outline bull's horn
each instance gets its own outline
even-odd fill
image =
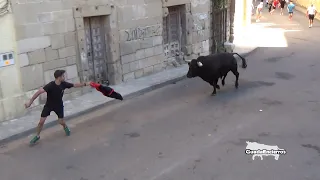
[[[200,68],[201,67],[204,65],[202,63],[198,61],[197,64]]]

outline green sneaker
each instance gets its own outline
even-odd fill
[[[64,128],[64,130],[67,136],[70,136],[71,131],[70,130],[67,126]]]
[[[40,136],[36,136],[30,141],[30,145],[32,145],[36,143],[40,138]]]

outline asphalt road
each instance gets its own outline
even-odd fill
[[[114,106],[102,109],[70,121],[72,133],[71,137],[65,137],[61,127],[53,127],[43,132],[40,143],[33,147],[28,146],[28,138],[0,147],[0,180],[7,180],[236,180],[320,180],[320,111],[319,107],[320,93],[320,74],[319,43],[320,27],[317,21],[312,29],[308,28],[307,19],[297,11],[293,21],[289,22],[286,16],[281,16],[276,13],[272,16],[265,14],[267,21],[275,24],[269,28],[299,29],[303,31],[291,31],[286,33],[288,47],[270,47],[260,48],[247,58],[248,66],[246,70],[240,69],[239,89],[235,91],[234,84],[235,77],[230,72],[226,80],[226,84],[215,97],[210,96],[213,88],[198,78],[185,80],[123,102]],[[275,160],[273,156],[265,157],[262,161],[258,156],[254,161],[251,156],[245,154],[246,141],[257,142],[268,145],[275,145],[287,151],[287,155],[280,155],[279,160]],[[273,34],[259,34],[272,38]]]

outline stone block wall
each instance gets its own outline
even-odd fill
[[[312,2],[313,4],[316,8],[318,11],[320,8],[320,1],[316,0],[294,0],[293,3],[294,3],[305,8],[308,8],[311,4]]]
[[[111,84],[117,84],[161,71],[171,66],[167,57],[168,49],[168,44],[164,44],[163,35],[163,22],[168,12],[168,8],[172,6],[180,6],[182,10],[180,35],[181,33],[181,52],[177,59],[183,56],[187,59],[195,58],[201,55],[206,55],[210,53],[211,4],[211,0],[92,0],[88,1],[78,0],[12,0],[13,13],[15,25],[16,43],[17,49],[16,54],[21,76],[21,88],[24,94],[25,100],[30,98],[38,89],[54,79],[53,73],[57,68],[66,70],[67,81],[75,82],[88,81],[88,63],[85,41],[84,18],[94,16],[105,16],[105,34],[108,78]],[[66,91],[66,98],[77,96],[83,93],[75,90]],[[34,106],[41,104],[45,99],[45,95],[35,101]]]
[[[200,55],[208,55],[210,50],[209,45],[210,45],[209,41],[211,36],[210,32],[211,24],[211,14],[210,16],[211,8],[211,2],[209,1],[193,1],[193,3],[191,3],[191,19],[193,20],[193,24],[191,24],[192,35],[191,39],[192,39],[191,47],[193,56],[196,57]]]
[[[164,67],[163,60],[164,62],[164,55],[162,41],[162,20],[163,16],[162,9],[162,2],[154,0],[152,1],[138,1],[133,0],[124,4],[118,8],[118,21],[120,36],[120,52],[123,75],[123,81],[126,81],[161,71]]]
[[[74,1],[59,1],[33,0],[35,1],[14,0],[12,3],[14,17],[15,21],[17,52],[17,56],[20,63],[21,79],[22,88],[26,95],[26,99],[31,97],[38,89],[53,80],[54,81],[53,72],[58,69],[62,69],[66,70],[66,80],[75,83],[80,81],[78,64],[79,58],[75,20],[72,7],[76,6],[80,2]],[[45,96],[41,96],[34,104],[35,107],[45,101]],[[66,97],[73,92],[78,94],[77,89],[76,89],[66,91]]]

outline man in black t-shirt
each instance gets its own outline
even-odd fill
[[[33,96],[28,103],[24,104],[26,108],[29,108],[35,99],[41,94],[46,92],[47,94],[47,99],[46,103],[43,108],[38,126],[37,127],[37,133],[35,137],[30,141],[30,144],[35,144],[40,138],[40,133],[43,127],[45,121],[52,111],[58,116],[58,120],[61,125],[62,125],[67,136],[71,135],[70,134],[70,130],[63,119],[64,117],[64,111],[63,100],[62,100],[64,92],[65,89],[69,89],[75,87],[81,87],[85,86],[90,83],[79,83],[75,84],[69,83],[65,81],[65,75],[64,77],[65,71],[63,70],[56,70],[54,73],[55,80],[49,83],[42,88],[39,89]]]

